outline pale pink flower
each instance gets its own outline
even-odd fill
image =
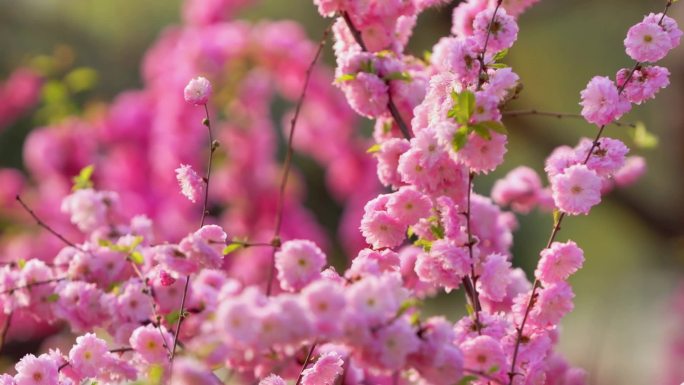
[[[509,172],[503,179],[499,179],[494,185],[491,194],[492,199],[499,205],[504,206],[510,205],[516,212],[527,213],[537,204],[542,187],[540,178],[534,170],[528,167],[520,166]]]
[[[131,346],[143,359],[149,363],[164,363],[169,358],[168,353],[173,345],[173,336],[168,332],[164,326],[156,327],[152,325],[141,326],[134,330],[130,338],[129,342]]]
[[[599,145],[595,147],[586,164],[589,169],[594,171],[600,176],[609,176],[623,166],[625,161],[625,156],[630,150],[621,140],[605,137],[598,140]],[[593,142],[586,138],[581,140],[577,147],[575,148],[576,158],[582,160],[586,159],[589,154],[589,150],[593,148]]]
[[[640,156],[631,156],[626,158],[625,164],[613,174],[613,179],[617,185],[622,187],[630,185],[637,181],[646,171],[646,162],[644,158]]]
[[[396,219],[386,212],[382,211],[370,211],[366,210],[362,219],[360,229],[367,242],[375,248],[392,247],[400,245],[405,238],[406,226],[402,224]]]
[[[326,263],[326,256],[318,247],[315,243],[307,240],[291,240],[284,243],[281,248],[275,255],[275,265],[278,272],[278,279],[282,288],[289,291],[298,291],[319,277],[321,271]]]
[[[58,385],[59,378],[57,365],[53,359],[46,354],[43,354],[38,357],[32,354],[26,354],[15,366],[17,373],[14,379],[17,385]]]
[[[562,212],[572,215],[587,214],[592,207],[601,201],[601,179],[594,171],[589,169],[584,165],[575,165],[567,168],[563,173],[552,178],[551,182],[553,198],[556,205]]]
[[[204,267],[213,268],[219,268],[223,262],[223,257],[222,250],[226,243],[227,235],[221,227],[216,225],[206,225],[195,232],[185,237],[180,243],[178,248],[188,259],[193,261]]]
[[[195,203],[200,200],[205,187],[205,181],[190,165],[181,164],[181,166],[175,170],[176,172],[176,177],[180,185],[182,194],[192,202]]]
[[[623,92],[626,97],[631,103],[640,104],[646,100],[654,98],[657,92],[666,87],[670,84],[669,79],[670,72],[667,68],[656,66],[648,66],[634,71],[631,78],[627,81],[631,69],[623,69],[619,70],[616,76],[616,82],[618,86],[622,86],[627,82]]]
[[[210,82],[206,78],[202,77],[198,77],[190,80],[186,86],[184,90],[184,97],[186,102],[196,105],[206,105],[212,91],[212,87]]]
[[[411,187],[403,187],[391,195],[387,205],[387,210],[390,215],[395,218],[401,223],[408,226],[415,224],[420,219],[429,216],[432,205],[429,198]]]
[[[471,38],[462,38],[444,37],[434,46],[431,58],[431,62],[438,70],[447,71],[454,73],[460,82],[466,84],[476,81],[480,70],[480,64],[476,57],[478,56],[477,43]]]
[[[445,287],[448,290],[458,288],[460,285],[462,277],[468,274],[470,270],[470,260],[468,250],[466,247],[459,246],[447,239],[442,239],[433,242],[429,253],[423,253],[419,255],[414,269],[421,280]]]
[[[406,365],[407,356],[418,349],[420,342],[415,330],[411,327],[406,318],[402,318],[379,330],[375,336],[375,344],[377,344],[377,349],[372,349],[376,359],[386,368],[392,370],[399,370]]]
[[[616,85],[607,77],[595,76],[587,85],[587,86],[581,93],[582,116],[589,122],[600,126],[605,125],[618,119],[632,108],[630,102],[619,95]]]
[[[487,52],[498,52],[511,47],[517,38],[518,30],[518,26],[514,18],[508,15],[504,9],[500,8],[497,12],[493,21],[492,18],[494,15],[494,9],[487,9],[477,14],[473,21],[473,35],[477,43],[480,50],[484,49],[485,41],[487,41]]]
[[[561,281],[554,284],[549,285],[538,291],[538,297],[530,313],[530,322],[535,325],[542,327],[554,327],[560,322],[561,318],[571,311],[574,307],[573,302],[574,294],[570,285],[566,281]]]
[[[70,215],[71,222],[77,226],[81,231],[86,232],[92,231],[101,226],[105,225],[107,220],[108,208],[117,202],[118,198],[118,194],[111,192],[101,192],[90,189],[79,189],[63,199],[61,207],[62,212]]]
[[[273,374],[272,374],[262,379],[259,383],[259,385],[287,385],[286,381],[277,375]]]
[[[505,297],[507,288],[511,280],[510,272],[511,264],[505,255],[499,253],[489,254],[482,265],[480,277],[477,282],[477,290],[484,296],[495,301],[500,301]]]
[[[82,336],[77,337],[76,343],[69,353],[69,361],[71,366],[82,376],[88,378],[93,378],[97,376],[107,360],[111,359],[106,342],[98,338],[93,333],[89,333]]]
[[[313,366],[304,370],[302,380],[302,385],[332,385],[337,377],[342,373],[343,360],[337,352],[331,351],[321,355]]]
[[[568,241],[564,243],[555,242],[547,249],[542,250],[540,259],[535,273],[535,277],[545,284],[554,283],[566,280],[570,275],[575,273],[582,265],[584,261],[584,254],[574,241]]]
[[[489,336],[483,335],[465,341],[460,347],[463,353],[464,359],[464,367],[473,370],[489,373],[492,371],[497,371],[505,370],[504,366],[506,362],[505,356],[501,344],[496,340]]]
[[[387,186],[391,186],[396,188],[402,185],[401,177],[398,172],[399,157],[405,152],[409,150],[410,146],[409,142],[405,139],[391,138],[381,143],[380,146],[380,151],[375,154],[378,160],[377,170],[378,178],[383,185]]]
[[[669,16],[665,15],[664,17],[662,13],[651,13],[643,18],[643,22],[656,24],[660,23],[661,28],[666,32],[670,40],[670,49],[674,48],[678,46],[680,42],[680,39],[683,33],[679,27],[675,19]]]
[[[650,22],[640,22],[630,28],[624,41],[626,52],[633,60],[640,62],[654,62],[658,61],[667,55],[672,46],[670,38],[666,32],[658,24]]]
[[[502,163],[506,152],[507,136],[497,133],[491,133],[491,139],[486,139],[475,133],[469,135],[466,145],[455,154],[456,159],[471,169],[473,172],[486,174],[495,169]]]
[[[363,72],[359,72],[354,79],[342,83],[342,88],[346,96],[350,106],[358,113],[363,116],[370,118],[377,118],[389,113],[388,107],[389,97],[388,95],[389,89],[386,83],[375,74]]]

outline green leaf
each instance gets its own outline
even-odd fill
[[[483,126],[487,129],[501,134],[507,134],[508,132],[504,125],[500,122],[496,121],[483,121],[485,122],[481,122],[478,124]]]
[[[411,81],[412,79],[411,75],[407,72],[406,71],[400,72],[396,71],[398,72],[393,72],[389,74],[384,77],[385,80],[394,80]]]
[[[482,124],[478,124],[470,126],[472,128],[474,132],[486,140],[490,140],[491,139],[491,135],[488,129]]]
[[[244,245],[237,243],[232,243],[224,247],[223,251],[223,255],[227,255],[232,253],[244,247],[242,246]]]
[[[157,364],[153,364],[149,369],[148,376],[148,380],[150,385],[156,385],[161,384],[163,377],[164,372],[164,368],[161,365]]]
[[[97,83],[98,77],[97,73],[94,69],[86,67],[80,67],[73,70],[66,75],[64,79],[65,84],[69,87],[70,90],[76,93],[88,90],[94,88]]]
[[[430,63],[431,62],[432,52],[425,50],[423,53],[423,59],[426,63]]]
[[[468,90],[465,90],[460,93],[452,91],[451,96],[454,102],[453,107],[448,112],[447,116],[455,119],[460,124],[464,125],[468,123],[475,109],[475,97],[474,93]]]
[[[468,126],[462,126],[457,130],[452,139],[452,149],[457,152],[464,147],[467,141],[468,132],[469,130]]]
[[[140,265],[144,263],[144,259],[143,255],[139,252],[137,251],[133,251],[135,252],[130,253],[129,258],[136,264]]]
[[[336,82],[340,82],[338,83],[349,81],[356,79],[356,74],[344,74],[336,78]]]
[[[637,122],[635,127],[630,132],[633,140],[636,146],[643,149],[652,149],[657,147],[659,142],[658,137],[654,134],[648,131],[644,123],[642,122]]]
[[[498,69],[507,68],[508,66],[508,65],[504,63],[494,63],[487,66],[490,68]]]
[[[176,310],[172,312],[167,314],[165,317],[166,322],[170,325],[175,324],[180,318],[180,311],[178,310]]]
[[[472,91],[464,90],[459,94],[459,98],[458,102],[467,113],[468,120],[472,115],[475,108],[475,95]]]
[[[509,51],[508,49],[503,49],[505,50],[500,51],[494,55],[493,59],[495,62],[499,62],[504,59],[507,55]]]
[[[492,367],[488,369],[487,374],[493,374],[499,371],[499,369],[500,369],[498,365],[493,365]]]
[[[44,299],[48,302],[51,303],[57,302],[59,299],[60,298],[58,294],[57,293],[54,293],[49,295]]]
[[[424,251],[429,252],[431,248],[432,244],[432,242],[421,238],[421,239],[416,240],[414,243],[414,245],[423,248]]]
[[[23,269],[24,268],[26,264],[26,260],[22,258],[21,257],[18,261],[17,259],[17,265],[19,269]]]
[[[473,375],[465,375],[458,383],[458,385],[468,385],[472,382],[478,379],[477,378],[477,377]]]
[[[80,189],[92,188],[93,184],[91,178],[94,172],[94,165],[89,165],[80,170],[79,174],[73,178],[73,183],[72,192]]]
[[[366,153],[371,154],[379,152],[381,148],[380,144],[375,144],[366,150]]]

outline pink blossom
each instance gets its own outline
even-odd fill
[[[438,69],[442,71],[450,71],[454,73],[459,81],[465,84],[476,81],[480,68],[480,64],[477,58],[478,53],[477,44],[474,39],[467,39],[459,38],[447,37],[443,38],[435,45],[431,59],[432,64]]]
[[[618,119],[632,108],[630,103],[618,94],[618,90],[614,83],[607,77],[596,76],[591,79],[586,88],[581,92],[582,115],[589,122],[601,126],[608,124]]]
[[[420,219],[429,216],[432,205],[428,197],[424,195],[412,188],[406,187],[402,187],[396,192],[392,194],[387,204],[387,209],[389,214],[403,224],[409,226],[414,224]]]
[[[168,332],[164,326],[155,327],[154,325],[139,326],[132,334],[129,341],[131,346],[143,359],[149,363],[164,363],[168,358],[168,353],[173,345],[173,336]]]
[[[190,80],[184,90],[184,97],[186,102],[196,105],[206,105],[212,91],[212,87],[210,82],[206,78],[202,77],[197,77]]]
[[[319,330],[324,333],[328,333],[339,328],[339,319],[346,303],[346,301],[342,287],[332,282],[323,280],[319,280],[306,287],[302,292],[303,300],[310,313],[312,314]]]
[[[456,153],[456,158],[468,167],[474,172],[487,174],[497,168],[503,162],[506,151],[507,138],[505,134],[491,133],[491,139],[486,139],[475,133],[469,135],[466,145]]]
[[[608,176],[612,174],[623,166],[625,161],[625,157],[629,150],[623,142],[617,139],[603,137],[598,140],[599,145],[595,147],[586,164],[589,169],[594,171],[600,176]],[[593,148],[593,142],[588,139],[582,139],[575,149],[577,159],[586,159],[589,154],[589,150]]]
[[[363,72],[359,72],[352,80],[346,81],[342,84],[342,88],[351,107],[358,113],[363,116],[370,118],[376,118],[389,113],[388,106],[389,99],[388,94],[389,90],[387,84],[375,74]]]
[[[17,385],[57,385],[59,380],[57,364],[48,355],[43,354],[38,357],[32,354],[26,354],[15,366],[17,373],[14,379]]]
[[[663,67],[655,66],[648,66],[634,71],[628,82],[627,81],[631,69],[623,69],[619,70],[616,76],[616,84],[621,87],[627,82],[624,88],[624,94],[631,103],[640,104],[646,100],[654,98],[657,92],[669,85],[669,70]]]
[[[205,187],[205,181],[191,166],[182,164],[179,168],[176,169],[176,177],[181,188],[181,193],[192,202],[195,203],[200,200]]]
[[[574,241],[569,241],[564,243],[555,242],[548,248],[543,250],[536,270],[534,275],[544,284],[554,283],[565,280],[572,274],[582,267],[584,260],[583,250],[579,248]]]
[[[266,377],[259,382],[259,385],[286,385],[287,383],[280,377],[274,374],[272,374],[267,377]]]
[[[104,366],[105,362],[111,358],[105,341],[98,338],[92,333],[77,337],[76,343],[69,353],[69,361],[71,366],[82,376],[88,378],[93,378],[97,376],[99,372]]]
[[[333,351],[321,355],[313,366],[304,370],[302,380],[302,385],[332,385],[337,377],[342,371],[343,362],[339,354]]]
[[[482,272],[477,282],[477,290],[483,295],[494,301],[500,301],[505,297],[507,288],[511,280],[509,272],[511,268],[511,264],[508,260],[506,256],[498,253],[488,255],[481,267]]]
[[[77,226],[82,231],[87,232],[92,231],[101,226],[105,225],[109,207],[116,203],[118,199],[117,194],[110,192],[100,192],[90,189],[79,189],[63,199],[61,207],[62,212],[70,215],[71,222]]]
[[[504,9],[499,9],[493,21],[494,9],[486,9],[478,13],[473,22],[473,35],[477,43],[480,50],[484,49],[486,41],[487,52],[498,52],[511,47],[517,38],[518,30],[518,26],[514,18],[508,15]]]
[[[415,268],[416,273],[421,280],[445,287],[448,290],[458,288],[460,285],[462,277],[467,275],[470,270],[470,262],[468,250],[466,247],[459,246],[450,241],[446,240],[438,240],[433,242],[429,253],[424,253],[418,256]]]
[[[613,178],[616,184],[622,187],[630,185],[636,182],[646,171],[646,162],[644,158],[639,156],[631,156],[626,158],[625,164],[618,170],[614,173]]]
[[[552,178],[551,183],[554,202],[559,209],[563,212],[571,215],[588,214],[591,207],[599,203],[601,199],[601,179],[594,171],[589,169],[584,165],[575,165],[567,168],[563,173]]]
[[[275,255],[275,265],[278,272],[278,277],[281,286],[284,290],[293,291],[298,291],[320,276],[320,272],[326,264],[326,256],[318,247],[315,243],[307,240],[292,240],[284,243],[281,248]]]
[[[575,297],[571,287],[567,282],[560,282],[546,287],[539,292],[538,301],[531,314],[535,323],[541,326],[552,326],[557,325],[561,318],[571,311],[574,307],[572,300]]]
[[[624,41],[626,52],[631,58],[638,62],[654,62],[658,61],[667,55],[672,46],[670,38],[666,32],[658,24],[649,22],[640,22],[630,28]]]
[[[216,376],[211,369],[207,367],[202,363],[190,358],[180,357],[175,359],[169,383],[169,385],[195,385],[199,384],[206,385],[221,385],[221,381]]]
[[[643,22],[655,24],[660,24],[661,28],[666,32],[670,40],[670,49],[674,48],[678,46],[680,42],[680,39],[683,33],[679,28],[676,20],[669,16],[665,15],[661,13],[651,13],[643,18]]]
[[[511,68],[507,67],[508,68],[492,69],[488,69],[487,74],[488,74],[488,78],[487,82],[483,84],[482,88],[487,93],[497,98],[498,101],[503,101],[512,93],[519,82],[519,77]]]
[[[401,224],[400,222],[389,214],[383,211],[370,211],[366,210],[363,217],[360,228],[363,235],[368,243],[372,245],[374,248],[391,247],[397,246],[401,244],[405,238],[406,226]]]
[[[376,154],[378,161],[377,172],[378,178],[383,185],[387,186],[391,186],[396,188],[402,185],[401,178],[397,170],[400,156],[410,148],[409,142],[404,139],[394,138],[390,138],[382,143],[380,146],[380,150]]]
[[[540,178],[534,170],[528,167],[520,166],[509,172],[504,178],[499,180],[495,183],[491,193],[492,199],[498,204],[502,206],[510,205],[516,212],[527,213],[537,204],[542,187]]]
[[[375,342],[378,346],[372,349],[375,359],[379,361],[383,367],[392,370],[399,370],[405,366],[407,356],[418,349],[420,342],[415,330],[411,327],[406,318],[401,318],[378,331],[375,337]]]
[[[506,361],[503,350],[499,342],[492,337],[483,335],[466,341],[460,345],[464,358],[464,366],[472,370],[480,371],[488,373],[493,370],[497,372],[503,370]]]
[[[210,268],[216,268],[220,267],[223,261],[223,257],[222,250],[227,239],[227,235],[222,228],[216,225],[205,225],[194,233],[187,236],[180,242],[178,250],[185,254],[187,258],[203,266]]]
[[[583,159],[578,159],[575,150],[568,146],[560,146],[555,148],[546,160],[544,169],[548,175],[549,179],[550,180],[557,175],[561,174],[570,166],[580,163]]]

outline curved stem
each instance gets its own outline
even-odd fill
[[[585,119],[581,114],[571,113],[556,112],[548,111],[543,111],[535,109],[522,109],[520,110],[514,110],[502,111],[502,115],[508,117],[517,117],[530,115],[533,116],[537,116],[550,117],[560,119],[566,118],[577,119]],[[618,127],[627,127],[636,128],[636,123],[624,123],[617,121],[609,123]]]
[[[300,385],[301,382],[303,378],[303,373],[307,366],[312,356],[317,344],[317,341],[314,341],[311,346],[308,352],[305,360],[300,371],[300,373],[297,380],[295,385]]]
[[[391,92],[388,91],[388,108],[391,115],[397,124],[402,134],[407,140],[411,139],[411,134],[408,126],[401,116],[399,111],[391,96]],[[369,52],[362,38],[361,32],[355,27],[352,20],[347,12],[342,12],[341,15],[355,40],[362,50],[362,51]],[[389,86],[388,82],[385,83]]]
[[[266,295],[270,296],[272,292],[272,286],[275,273],[275,254],[280,245],[280,234],[282,226],[284,206],[285,202],[285,192],[291,167],[293,154],[293,143],[296,124],[300,114],[306,95],[306,94],[315,65],[320,57],[331,27],[329,25],[325,30],[321,39],[314,57],[306,71],[303,87],[299,98],[296,105],[294,115],[290,122],[290,128],[287,141],[287,150],[284,165],[283,173],[280,184],[277,205],[274,234],[271,244],[273,247],[267,281]]]

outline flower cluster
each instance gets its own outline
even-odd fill
[[[292,24],[265,24],[253,28],[241,23],[216,23],[243,3],[188,1],[184,16],[193,27],[166,35],[147,57],[145,75],[151,89],[118,100],[101,135],[126,143],[113,158],[125,159],[127,147],[153,148],[157,157],[147,166],[161,185],[143,200],[136,190],[156,179],[145,173],[137,174],[138,157],[124,167],[134,180],[126,188],[106,183],[116,170],[104,167],[102,181],[82,170],[60,208],[81,234],[76,243],[39,221],[65,244],[52,259],[24,258],[0,268],[0,302],[4,315],[24,313],[38,322],[63,323],[80,335],[67,355],[55,349],[39,356],[27,355],[15,365],[16,374],[0,376],[0,383],[20,385],[69,385],[91,380],[105,385],[144,379],[175,385],[222,384],[214,370],[227,369],[242,383],[282,385],[295,378],[297,385],[425,384],[587,384],[587,372],[573,367],[556,351],[562,318],[575,307],[570,279],[584,264],[584,252],[574,241],[554,241],[564,215],[586,214],[613,187],[632,183],[644,170],[643,158],[627,158],[628,148],[622,141],[600,136],[554,150],[544,165],[551,186],[545,187],[533,168],[518,167],[496,183],[490,198],[474,192],[475,179],[498,168],[504,162],[509,137],[502,121],[505,104],[519,92],[520,77],[501,61],[518,36],[517,16],[536,1],[465,1],[455,9],[452,35],[440,39],[426,61],[403,53],[419,13],[442,0],[314,0],[321,15],[338,17],[334,25],[337,84],[356,113],[376,120],[371,150],[377,165],[377,178],[389,191],[379,196],[373,187],[363,188],[370,162],[347,126],[353,120],[319,73],[301,61],[313,48]],[[359,210],[349,221],[364,247],[352,248],[349,268],[339,272],[330,266],[321,237],[303,209],[293,204],[298,192],[276,187],[255,176],[277,176],[266,102],[272,91],[263,77],[273,73],[281,92],[290,99],[309,83],[309,110],[293,114],[292,123],[305,126],[292,143],[334,171],[329,182],[335,193]],[[605,77],[595,77],[581,94],[586,119],[603,127],[668,84],[667,70],[638,64],[632,72],[618,72],[617,85]],[[519,224],[505,205],[522,214],[539,207],[557,211],[551,239],[540,255],[533,281],[512,264],[513,232]],[[675,46],[681,33],[673,20],[664,15],[650,15],[628,34],[627,53],[649,61]],[[220,94],[204,76],[182,85],[199,71],[220,80],[219,69],[234,60],[260,63],[244,80],[227,109],[241,118],[228,122],[217,121],[210,112]],[[463,288],[468,302],[466,312],[454,323],[441,316],[424,317],[419,310],[423,300],[440,292]],[[209,168],[222,140],[231,144],[231,159],[218,167],[209,192],[211,167],[202,178],[195,168],[194,150],[208,147],[183,125],[199,126],[201,116],[209,132]],[[232,204],[213,224],[205,224],[206,210],[220,195]],[[96,154],[98,143],[93,139],[61,165],[79,164]],[[46,129],[29,140],[28,146],[51,149],[54,132]],[[27,163],[46,178],[68,172],[48,169],[41,157]],[[199,229],[184,217],[203,202]],[[171,134],[139,133],[140,121]],[[179,75],[173,57],[184,63],[192,56],[190,69]],[[69,131],[67,143],[80,143],[75,131]],[[95,330],[109,333],[109,342],[93,334]],[[19,199],[34,220],[40,218]],[[275,212],[275,234],[268,231]],[[287,182],[289,156],[282,179]]]

